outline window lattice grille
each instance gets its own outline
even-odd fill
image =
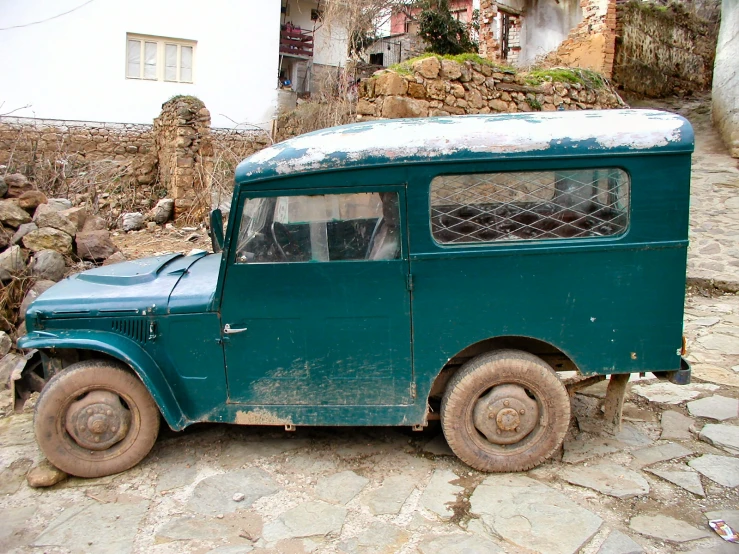
[[[431,182],[431,229],[436,242],[447,244],[485,242],[508,240],[529,240],[607,236],[619,235],[628,227],[629,178],[623,170],[611,168],[584,170],[535,172],[486,173],[438,176]]]

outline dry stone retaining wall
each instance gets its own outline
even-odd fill
[[[2,117],[0,121],[0,165],[9,166],[18,171],[32,175],[46,162],[51,162],[55,165],[64,164],[70,166],[79,165],[86,162],[109,160],[124,164],[129,163],[138,183],[150,185],[156,178],[156,157],[152,125],[55,120],[11,117]]]
[[[501,112],[575,110],[623,107],[623,103],[616,93],[606,88],[595,90],[578,83],[547,82],[539,85],[526,84],[525,76],[493,66],[470,62],[459,63],[452,60],[427,57],[413,63],[411,74],[402,74],[392,71],[386,71],[360,83],[360,97],[357,108],[360,119],[395,118],[474,114]]]
[[[664,7],[635,0],[617,2],[617,35],[613,77],[614,82],[623,89],[652,97],[663,97],[675,94],[683,94],[709,89],[711,85],[717,38],[717,29],[715,24],[702,19],[676,5]]]

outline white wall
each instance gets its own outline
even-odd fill
[[[280,18],[280,0],[124,0],[96,0],[66,15],[38,24],[0,31],[0,103],[5,102],[0,114],[27,104],[32,106],[12,115],[46,118],[135,123],[150,123],[160,112],[161,104],[175,94],[197,95],[211,111],[213,125],[217,127],[235,126],[230,120],[267,127],[275,112]],[[197,41],[194,65],[194,84],[186,84],[126,79],[126,32]],[[85,0],[0,0],[0,28],[43,20],[82,5]]]
[[[712,107],[713,119],[721,134],[732,156],[739,158],[739,61],[739,6],[739,0],[723,0],[722,4],[721,21],[713,76]]]
[[[518,60],[519,65],[533,64],[537,57],[541,57],[555,50],[567,37],[570,31],[578,25],[584,16],[579,0],[561,0],[557,2],[550,0],[526,0],[523,19],[521,43],[521,53]]]
[[[304,30],[314,31],[314,54],[313,63],[344,67],[347,59],[348,39],[348,33],[345,26],[335,21],[329,24],[311,20],[311,9],[318,8],[318,2],[311,0],[286,0],[289,7],[289,14],[284,17],[285,22],[290,22]]]

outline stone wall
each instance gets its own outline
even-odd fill
[[[733,157],[739,158],[739,73],[737,69],[739,65],[739,0],[723,0],[722,9],[722,18],[718,40],[713,78],[712,111],[713,120],[729,150]]]
[[[623,107],[623,103],[618,95],[604,85],[600,88],[589,88],[578,82],[544,82],[533,86],[531,78],[525,74],[501,69],[491,65],[469,62],[461,63],[431,56],[414,62],[410,73],[402,74],[387,70],[372,78],[363,80],[360,85],[360,97],[357,108],[360,119],[395,118],[472,114],[498,112],[574,110]]]
[[[716,26],[674,4],[666,7],[634,0],[619,1],[617,8],[617,37],[613,76],[614,82],[623,89],[652,97],[662,97],[675,94],[687,94],[694,91],[708,90],[711,86],[717,36]],[[735,57],[732,61],[735,72],[737,62]]]
[[[543,59],[550,65],[560,65],[590,69],[609,76],[613,58],[613,48],[615,33],[615,0],[565,0],[554,2],[543,0],[480,0],[480,28],[479,39],[481,55],[492,61],[524,66],[539,62]],[[501,38],[504,12],[509,19],[508,52],[504,55],[502,51]]]
[[[556,50],[547,57],[547,62],[552,64],[591,69],[601,73],[609,79],[612,75],[615,52],[615,45],[617,30],[617,17],[616,0],[581,0],[580,4],[583,11],[583,19],[569,34]]]
[[[209,208],[209,195],[211,178],[213,171],[213,151],[210,126],[210,113],[201,101],[193,97],[174,97],[163,105],[161,115],[154,120],[154,129],[159,165],[159,180],[175,203],[175,217],[190,213],[194,210],[205,211]],[[196,218],[203,214],[193,214]]]
[[[6,166],[8,172],[21,172],[31,177],[41,173],[62,173],[91,162],[109,161],[117,163],[140,184],[150,185],[156,179],[156,156],[152,125],[123,124],[8,117],[1,117],[0,122],[0,165]]]

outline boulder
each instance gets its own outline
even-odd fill
[[[11,243],[12,238],[13,234],[11,230],[7,229],[0,223],[0,251],[6,249]]]
[[[0,177],[0,198],[4,198],[8,190],[8,186],[3,177]]]
[[[0,281],[8,281],[15,275],[22,273],[26,267],[26,254],[19,246],[15,245],[0,253]]]
[[[24,192],[18,199],[18,205],[25,210],[29,211],[31,213],[40,205],[46,203],[48,200],[46,196],[43,192],[34,189]]]
[[[54,485],[67,478],[67,474],[54,466],[46,460],[44,460],[37,466],[30,470],[26,477],[29,486],[34,488],[49,487]]]
[[[401,96],[407,93],[408,87],[408,82],[402,77],[396,73],[388,72],[377,77],[375,85],[375,91],[378,96],[390,96],[397,95]]]
[[[436,79],[439,75],[441,66],[437,57],[432,56],[430,57],[424,58],[413,63],[413,70],[418,73],[420,73],[422,77],[429,79]]]
[[[126,256],[121,252],[119,251],[114,253],[104,261],[102,265],[106,266],[127,261]]]
[[[0,331],[0,358],[3,358],[9,352],[12,345],[12,341],[8,334],[4,331]],[[0,382],[0,389],[2,385]]]
[[[82,229],[83,232],[89,232],[94,231],[107,230],[108,226],[105,220],[98,216],[88,216],[86,219]]]
[[[396,96],[386,97],[383,103],[382,113],[382,117],[387,118],[403,118],[424,117],[428,115],[428,103],[422,100],[418,100],[406,97]]]
[[[19,319],[24,321],[26,312],[31,303],[37,299],[41,294],[57,283],[47,280],[39,280],[29,289],[21,304],[19,311]]]
[[[143,214],[136,212],[131,213],[126,213],[122,214],[121,219],[121,227],[123,231],[130,231],[141,230],[144,226],[145,223]]]
[[[84,231],[77,234],[75,239],[77,256],[83,259],[95,261],[101,261],[106,259],[118,251],[117,246],[113,243],[107,230],[95,230],[93,231]]]
[[[164,198],[159,200],[153,209],[149,213],[147,219],[161,225],[167,222],[172,218],[174,211],[174,199]]]
[[[73,207],[71,201],[67,199],[63,198],[52,198],[47,201],[48,206],[55,211],[61,211],[69,209]]]
[[[45,227],[29,233],[23,237],[22,241],[24,246],[31,251],[36,252],[47,249],[54,250],[63,254],[69,254],[72,249],[72,236],[60,230],[50,227]]]
[[[441,64],[441,74],[442,78],[449,80],[456,80],[460,78],[462,74],[462,70],[460,64],[457,62],[452,60],[442,59]]]
[[[64,217],[61,212],[54,209],[47,204],[42,204],[37,209],[34,215],[33,221],[40,228],[50,227],[62,231],[71,236],[75,235],[77,231],[77,227],[75,223]]]
[[[10,198],[18,198],[25,192],[34,188],[25,176],[19,173],[16,173],[5,176],[4,181],[7,187],[6,197]]]
[[[31,221],[29,214],[18,205],[17,201],[11,200],[2,200],[0,203],[0,222],[5,226],[16,228],[20,225]]]
[[[20,243],[23,237],[29,233],[38,229],[37,225],[33,222],[21,224],[13,235],[10,241],[11,244],[16,244]]]
[[[63,279],[66,269],[65,259],[59,252],[52,250],[41,250],[34,255],[29,265],[32,275],[39,279],[43,279],[57,282]]]
[[[73,207],[59,212],[59,214],[75,224],[77,231],[81,231],[83,228],[87,219],[88,215],[87,211],[82,207]]]

